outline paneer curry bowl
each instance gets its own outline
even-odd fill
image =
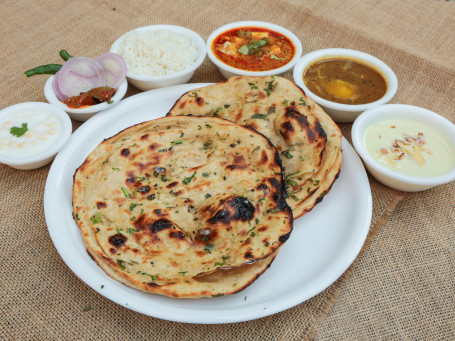
[[[302,45],[299,39],[293,33],[282,27],[274,24],[257,21],[244,21],[228,24],[223,26],[214,31],[209,37],[207,41],[207,50],[210,60],[217,66],[224,77],[228,78],[235,75],[248,76],[269,76],[282,74],[293,67],[302,54]]]

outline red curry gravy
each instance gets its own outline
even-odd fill
[[[287,37],[277,32],[263,28],[255,27],[244,27],[242,28],[237,28],[224,32],[214,39],[212,46],[212,50],[214,54],[220,61],[232,67],[249,71],[266,71],[282,67],[290,61],[295,55],[295,47]]]

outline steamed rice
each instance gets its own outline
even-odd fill
[[[198,50],[195,42],[185,36],[170,30],[153,30],[133,31],[126,34],[119,44],[117,53],[123,57],[126,63],[129,72],[137,75],[158,76],[168,75],[182,71],[194,64],[198,56]]]

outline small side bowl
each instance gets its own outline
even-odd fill
[[[112,102],[110,103],[105,102],[91,106],[78,109],[76,108],[70,108],[59,100],[56,96],[52,85],[54,76],[50,76],[45,84],[44,91],[45,96],[48,102],[63,110],[68,113],[71,118],[77,121],[85,121],[87,120],[96,114],[102,111],[110,108],[121,100],[124,96],[127,90],[128,84],[126,79],[121,83],[116,92],[112,98]]]
[[[386,104],[395,96],[398,86],[398,81],[396,76],[392,69],[379,59],[369,54],[356,50],[337,48],[331,48],[329,49],[324,49],[311,52],[303,56],[297,63],[294,69],[293,76],[294,82],[303,89],[307,96],[320,105],[325,112],[330,115],[335,122],[344,123],[348,123],[353,122],[364,111],[379,105]],[[362,62],[367,65],[371,65],[381,72],[387,83],[387,90],[384,96],[377,101],[365,104],[354,105],[342,104],[326,100],[318,96],[307,88],[303,80],[303,75],[307,68],[315,62],[332,58],[339,58],[345,57]]]
[[[397,190],[409,192],[416,192],[426,190],[442,184],[445,184],[455,180],[455,166],[448,172],[442,175],[431,177],[420,177],[405,175],[394,171],[381,164],[372,157],[367,151],[363,141],[366,130],[374,123],[388,119],[409,119],[423,124],[433,129],[445,137],[455,149],[455,125],[443,117],[429,110],[415,106],[400,104],[386,104],[367,110],[356,119],[352,127],[352,142],[357,152],[362,159],[367,169],[375,179],[389,187]]]
[[[56,117],[60,123],[62,131],[57,141],[46,149],[45,150],[33,155],[20,157],[16,157],[5,155],[0,153],[0,163],[2,163],[17,169],[28,170],[39,168],[47,164],[52,161],[57,153],[62,149],[69,139],[72,133],[72,123],[66,112],[54,105],[40,102],[26,102],[10,106],[0,111],[0,118],[5,115],[36,110],[42,112],[48,113]]]
[[[195,71],[200,67],[206,56],[206,50],[205,43],[201,36],[195,32],[187,28],[174,25],[151,25],[149,26],[140,27],[126,33],[118,38],[111,46],[110,52],[119,54],[119,48],[121,40],[129,33],[135,31],[146,31],[169,30],[182,35],[190,39],[195,42],[198,50],[198,56],[195,62],[191,66],[184,70],[171,74],[163,76],[152,76],[135,74],[128,70],[127,73],[127,78],[130,83],[139,89],[145,91],[157,88],[187,83],[192,77]]]
[[[267,22],[257,21],[242,21],[238,22],[230,23],[220,27],[210,34],[207,40],[207,54],[211,61],[215,64],[226,79],[235,76],[265,76],[280,75],[291,69],[297,62],[302,55],[303,50],[301,41],[299,39],[295,34],[281,26]],[[249,71],[235,68],[228,65],[219,60],[213,53],[212,46],[214,39],[224,32],[234,29],[243,27],[256,27],[268,29],[279,33],[287,37],[293,44],[295,48],[295,55],[287,64],[279,68],[266,71]]]

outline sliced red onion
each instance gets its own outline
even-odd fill
[[[88,57],[73,57],[63,64],[62,68],[57,72],[59,73],[57,83],[60,90],[63,95],[69,97],[75,96],[92,89],[103,86],[106,84],[104,71],[100,64]]]
[[[59,87],[58,80],[59,76],[59,72],[57,72],[54,76],[53,82],[52,84],[54,92],[57,98],[61,101],[67,100],[68,96],[65,96],[61,91]]]
[[[125,80],[126,76],[127,70],[126,64],[124,60],[120,55],[113,53],[105,53],[97,58],[97,62],[101,65],[105,72],[106,86],[117,89],[121,83]]]

